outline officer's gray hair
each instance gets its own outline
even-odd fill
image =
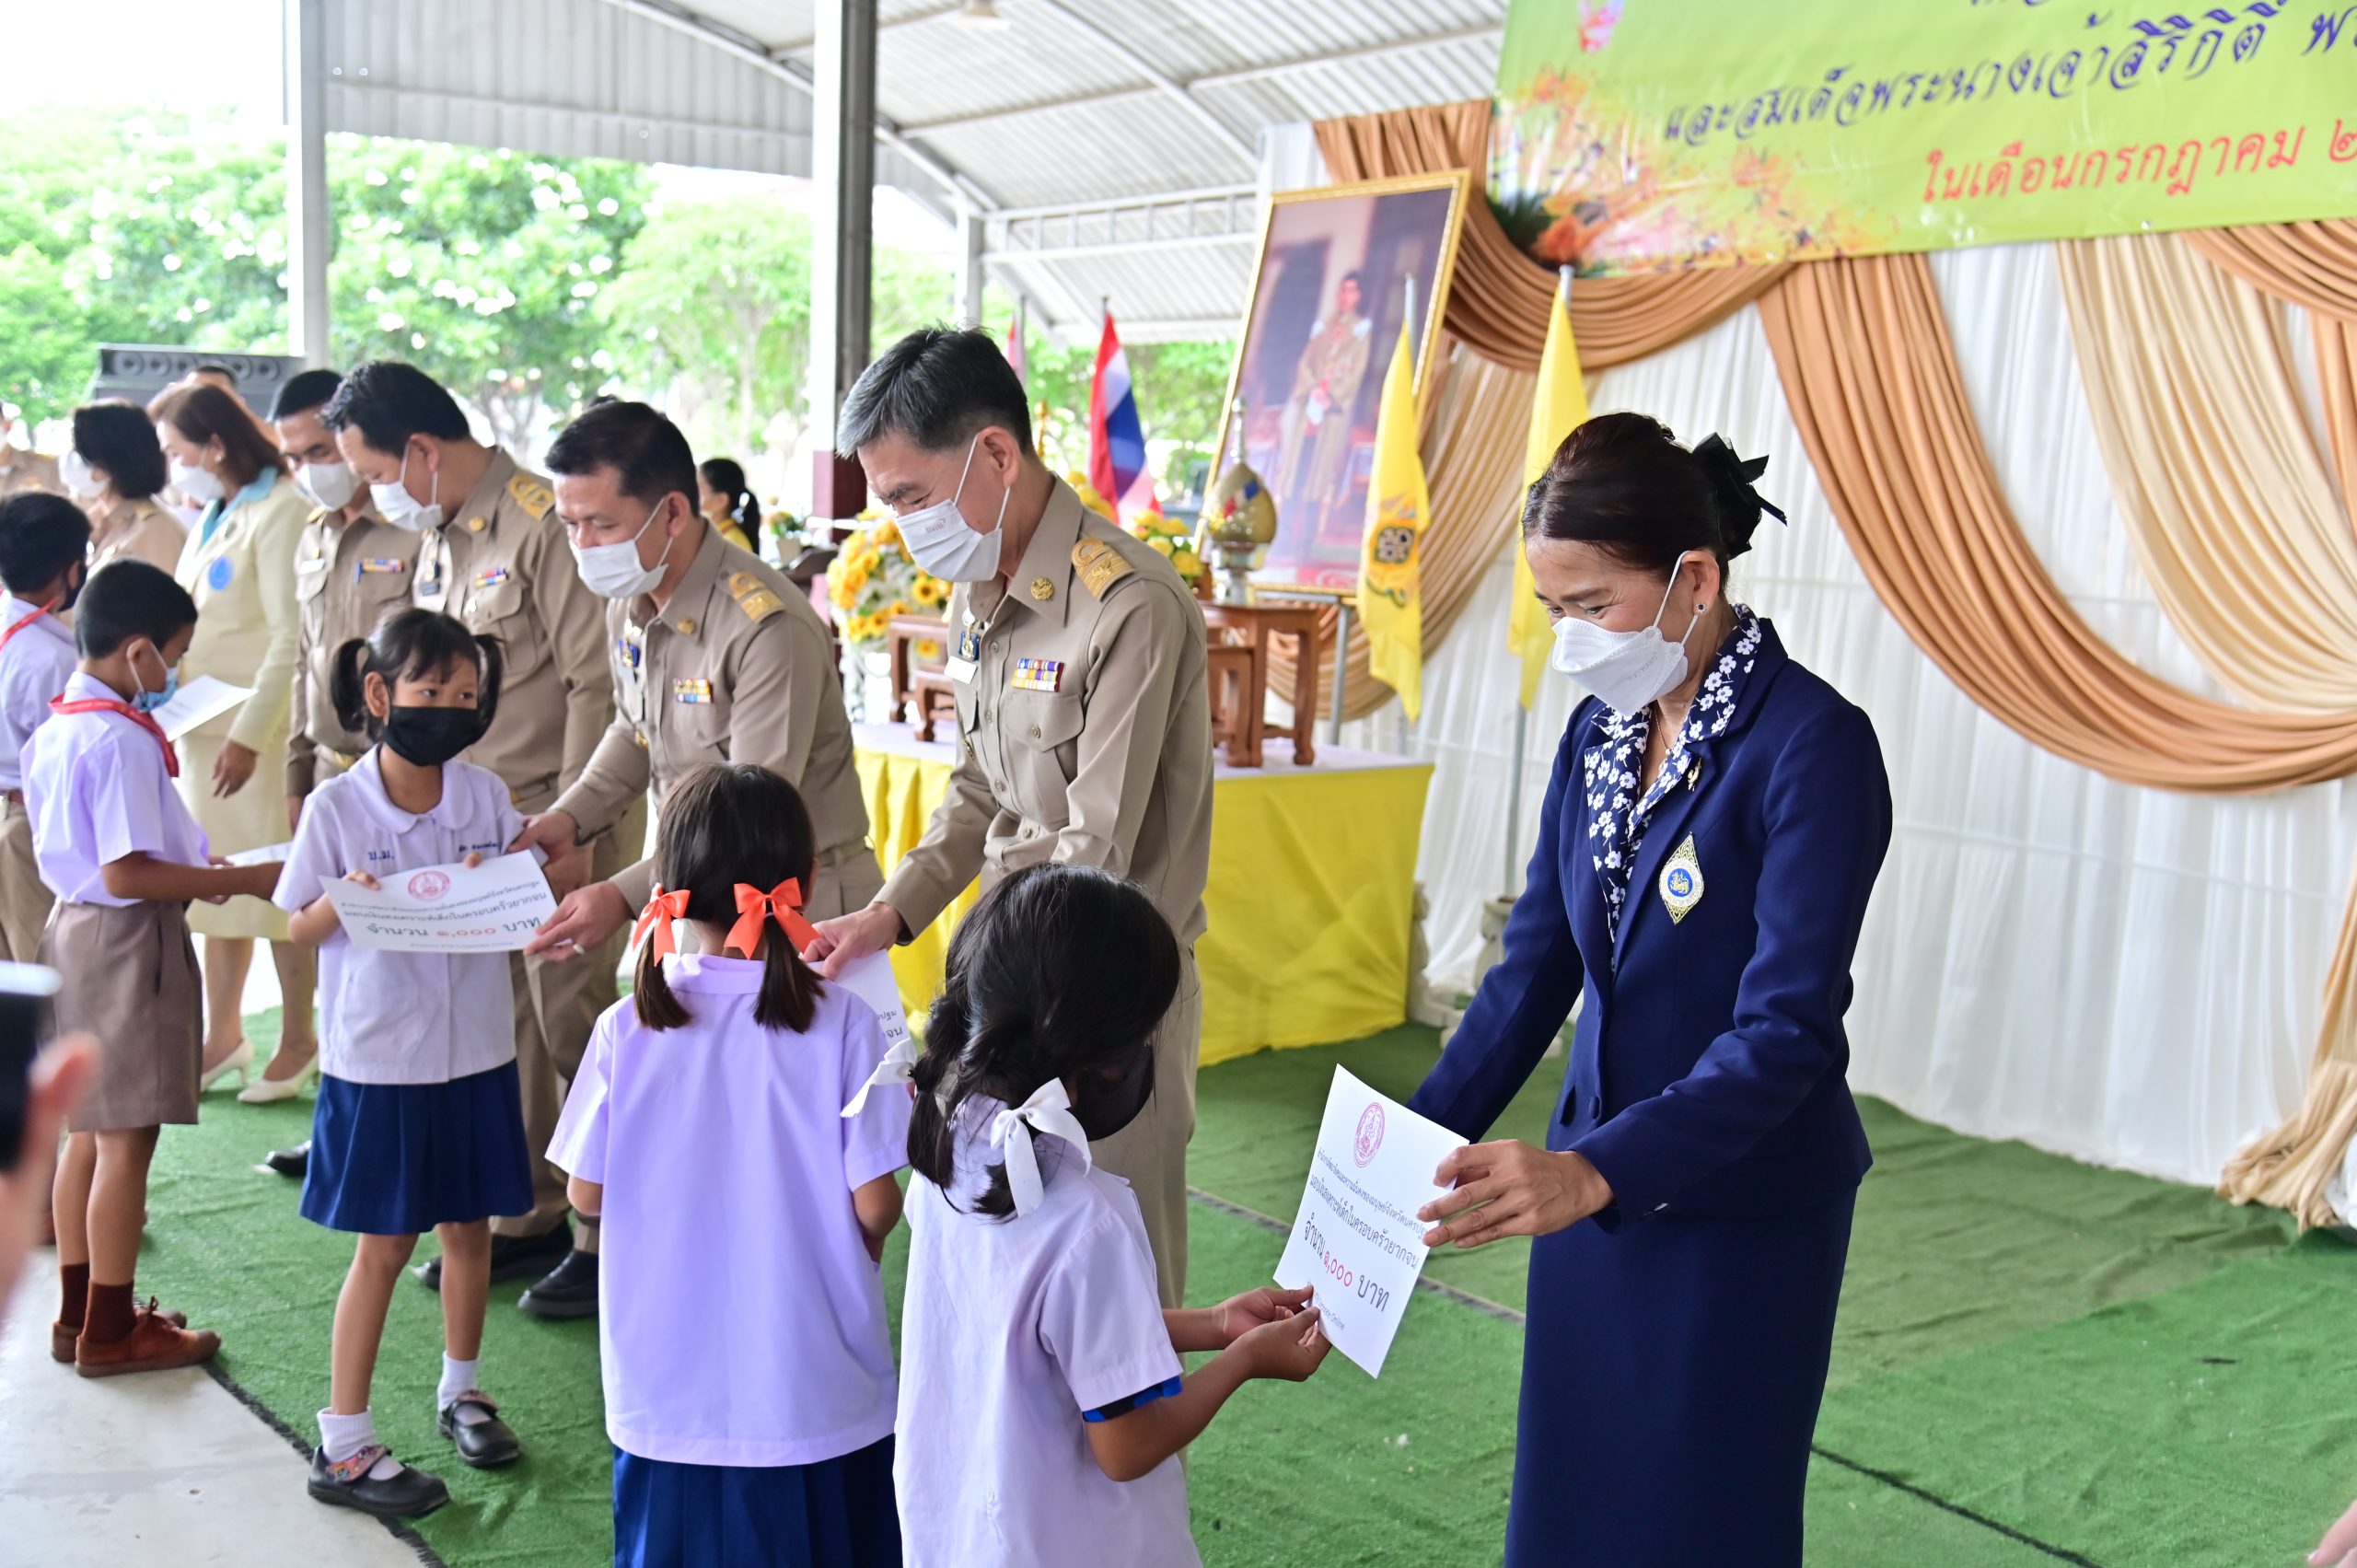
[[[913,331],[896,343],[863,372],[845,398],[836,433],[836,450],[847,458],[884,436],[897,435],[931,452],[966,445],[982,428],[996,426],[1011,433],[1026,452],[1032,450],[1031,424],[1023,386],[992,335],[978,329],[927,328]]]

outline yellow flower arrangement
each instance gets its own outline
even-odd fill
[[[1110,521],[1119,522],[1115,509],[1094,487],[1085,473],[1077,469],[1067,471],[1066,481],[1075,492],[1083,505]]]
[[[858,648],[885,641],[891,620],[897,616],[938,612],[949,600],[950,586],[918,570],[894,522],[888,516],[879,516],[844,542],[828,575],[830,598],[845,641]]]
[[[1202,562],[1193,548],[1191,536],[1158,514],[1151,514],[1136,519],[1130,530],[1133,535],[1167,558],[1184,579],[1192,582],[1203,573]]]

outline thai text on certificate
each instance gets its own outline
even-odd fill
[[[1273,1278],[1285,1288],[1313,1287],[1324,1332],[1336,1348],[1372,1376],[1378,1376],[1429,1252],[1422,1238],[1430,1226],[1415,1218],[1417,1210],[1445,1191],[1432,1179],[1444,1157],[1467,1141],[1373,1089],[1338,1066],[1323,1115],[1305,1195]]]
[[[397,951],[454,953],[521,950],[539,926],[555,912],[555,903],[535,855],[524,851],[491,859],[471,869],[458,864],[392,873],[374,890],[346,880],[329,881],[325,889],[351,941],[357,947]]]

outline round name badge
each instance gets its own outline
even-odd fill
[[[229,559],[225,556],[215,560],[208,570],[206,581],[209,587],[215,592],[225,590],[230,586],[233,576],[233,566]]]

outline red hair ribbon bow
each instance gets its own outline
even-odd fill
[[[798,879],[789,879],[767,893],[749,884],[736,883],[733,893],[739,916],[726,938],[726,946],[750,957],[760,940],[762,920],[772,916],[799,953],[818,939],[818,932],[800,913],[804,900]]]
[[[637,920],[631,938],[633,947],[647,937],[649,928],[653,927],[656,956],[659,958],[676,954],[676,944],[670,923],[684,918],[690,896],[686,890],[667,892],[656,883],[653,895]]]

